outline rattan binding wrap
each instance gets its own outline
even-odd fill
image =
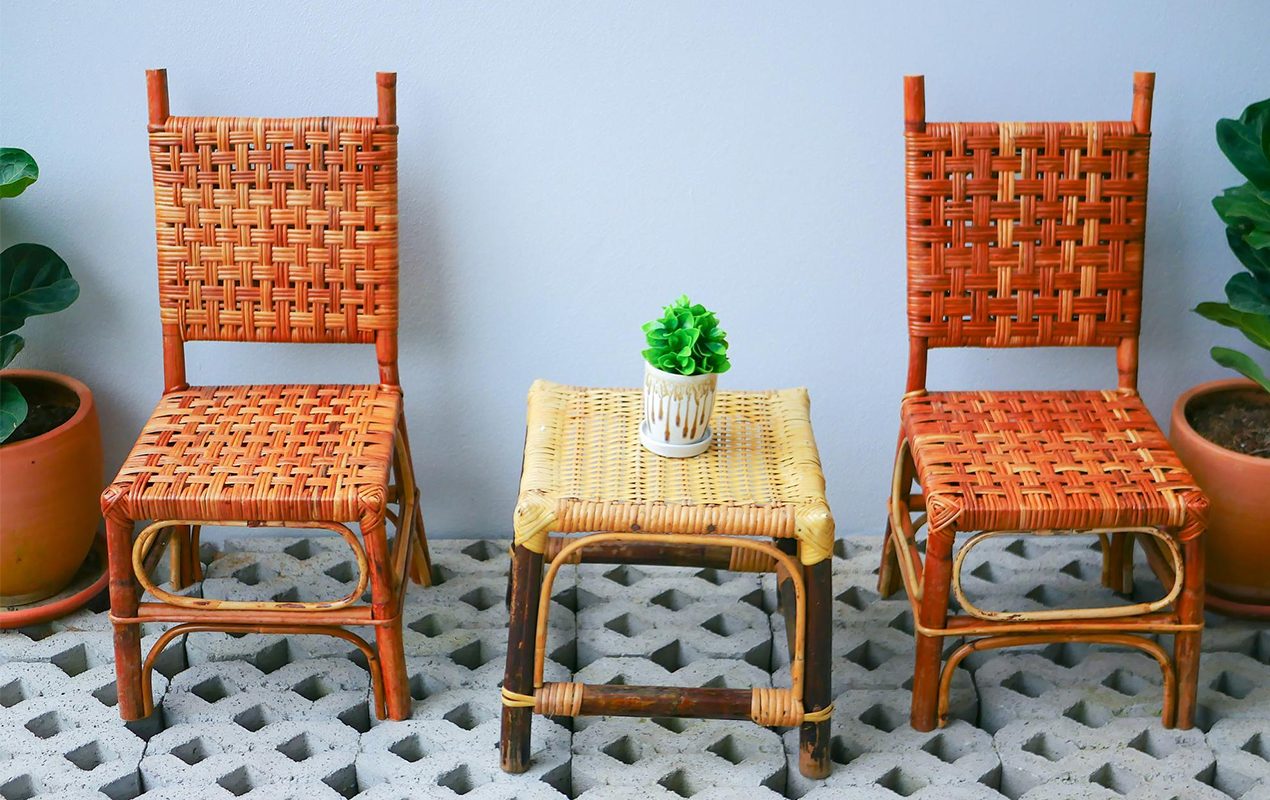
[[[834,526],[824,496],[824,481],[810,423],[809,399],[804,389],[769,392],[718,392],[711,424],[715,442],[705,454],[688,459],[666,459],[650,453],[639,443],[638,426],[642,411],[640,390],[590,389],[537,381],[530,390],[524,469],[515,520],[515,541],[538,553],[544,551],[549,533],[635,531],[799,538],[802,563],[813,564],[831,556]]]
[[[960,530],[1116,528],[1135,526],[1178,527],[1182,540],[1203,530],[1207,502],[1136,394],[1109,390],[1096,392],[963,392],[916,394],[903,399],[901,414],[934,533],[954,524]]]
[[[585,685],[581,683],[569,682],[548,682],[534,692],[534,708],[536,713],[548,716],[580,716],[581,706]]]
[[[323,117],[288,119],[214,117],[171,117],[150,131],[150,150],[155,188],[161,322],[178,328],[183,339],[290,342],[373,342],[377,332],[397,330],[398,314],[397,185],[397,128],[368,117]]]
[[[924,338],[930,347],[983,346],[1114,345],[1139,334],[1150,134],[1137,132],[1133,121],[1077,123],[927,123],[924,130],[906,132],[906,181],[908,240],[908,315],[910,336]]]

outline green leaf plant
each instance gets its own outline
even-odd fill
[[[67,265],[53,250],[43,245],[31,243],[18,243],[0,251],[0,369],[6,368],[24,346],[24,338],[16,332],[29,317],[57,312],[71,305],[79,295],[79,285],[71,275]],[[16,197],[38,179],[38,165],[26,151],[16,148],[0,148],[0,198]],[[27,416],[29,406],[17,386],[10,381],[0,378],[0,442],[6,441]]]
[[[1205,318],[1240,331],[1253,344],[1270,353],[1270,98],[1248,106],[1238,119],[1220,119],[1216,126],[1216,137],[1223,154],[1247,180],[1244,184],[1227,189],[1211,203],[1225,225],[1228,244],[1246,271],[1235,274],[1225,285],[1226,302],[1201,302],[1194,310]],[[1263,368],[1247,354],[1231,348],[1213,347],[1209,353],[1218,364],[1237,371],[1270,392],[1270,379]]]
[[[723,373],[730,369],[727,353],[728,345],[725,332],[719,328],[716,315],[699,304],[693,304],[686,294],[664,307],[662,316],[645,324],[643,328],[648,348],[641,352],[648,363],[665,372],[689,375]]]

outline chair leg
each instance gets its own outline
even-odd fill
[[[1185,729],[1194,726],[1197,696],[1202,631],[1176,633],[1174,640],[1174,659],[1176,671],[1177,698],[1175,727]],[[1181,543],[1184,574],[1183,588],[1177,602],[1177,611],[1180,622],[1184,624],[1200,624],[1203,620],[1204,588],[1204,550],[1201,538],[1196,537]]]
[[[406,672],[400,613],[398,613],[397,591],[404,591],[404,587],[396,587],[391,568],[391,561],[383,518],[363,523],[362,532],[371,573],[370,578],[372,593],[372,617],[378,620],[393,620],[386,624],[375,626],[376,646],[379,657],[388,716],[395,721],[409,718],[411,703]]]
[[[534,666],[538,607],[543,575],[543,556],[517,544],[514,549],[510,582],[511,594],[507,660],[503,685],[508,691],[531,696],[534,692]],[[500,746],[500,767],[508,773],[522,773],[530,767],[532,708],[503,706],[502,712]]]
[[[386,625],[376,626],[376,646],[383,675],[383,689],[389,718],[393,720],[404,720],[410,718],[411,708],[411,700],[406,669],[402,633],[402,621],[399,615]]]
[[[881,562],[879,569],[877,586],[879,594],[882,598],[891,597],[901,586],[901,576],[899,570],[896,535],[893,531],[889,515],[885,526]]]
[[[411,545],[412,549],[411,560],[411,578],[416,584],[428,587],[433,586],[432,566],[420,507],[416,505],[413,537]]]
[[[923,576],[923,587],[918,619],[922,626],[929,629],[940,629],[946,626],[951,575],[954,534],[953,530],[944,530],[937,533],[928,533],[926,541],[927,545]],[[916,636],[916,649],[910,724],[915,729],[923,732],[933,730],[937,723],[938,690],[942,658],[943,637],[922,635],[919,631]]]
[[[141,629],[138,623],[113,623],[119,713],[127,721],[143,719],[145,706],[142,689]],[[137,585],[133,572],[131,555],[133,526],[132,521],[109,517],[106,521],[108,550],[109,590],[112,613],[117,616],[135,617],[138,605]]]
[[[1108,537],[1109,543],[1104,548],[1104,553],[1102,583],[1108,588],[1123,595],[1132,591],[1133,545],[1133,535],[1129,533],[1111,533]]]
[[[197,554],[194,550],[190,526],[173,526],[168,550],[169,564],[169,578],[173,591],[180,591],[192,584],[196,580],[194,564],[197,560]]]
[[[807,596],[805,655],[804,710],[810,712],[826,708],[832,700],[831,654],[832,648],[832,625],[831,621],[833,600],[831,559],[825,559],[814,565],[803,567]],[[824,779],[830,772],[829,750],[832,721],[827,719],[819,722],[805,723],[800,728],[800,749],[799,770],[805,776],[812,779]]]

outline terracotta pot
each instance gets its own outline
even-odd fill
[[[1270,459],[1236,453],[1199,436],[1186,419],[1185,408],[1196,398],[1226,391],[1251,389],[1261,391],[1252,381],[1244,379],[1226,379],[1199,385],[1182,394],[1172,407],[1170,439],[1175,449],[1210,500],[1209,524],[1205,534],[1206,578],[1211,607],[1224,613],[1261,614],[1255,610],[1237,608],[1238,603],[1265,606],[1270,613],[1270,515],[1267,511],[1270,493]]]
[[[12,605],[35,602],[66,588],[91,548],[100,519],[99,497],[103,484],[103,461],[98,419],[91,391],[80,381],[56,373],[32,370],[9,370],[1,375],[19,386],[28,401],[41,397],[79,404],[72,418],[53,430],[30,439],[0,445],[0,550],[0,605]]]

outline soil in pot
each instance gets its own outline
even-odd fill
[[[1270,393],[1255,389],[1237,389],[1198,396],[1189,403],[1185,410],[1187,420],[1196,432],[1209,441],[1233,452],[1270,459]]]

